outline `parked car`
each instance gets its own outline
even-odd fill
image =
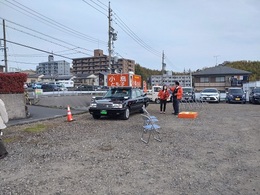
[[[195,92],[193,88],[194,87],[183,87],[183,92],[182,101],[195,101]]]
[[[244,91],[243,92],[242,88],[229,88],[227,92],[226,93],[226,102],[229,103],[234,103],[236,102],[245,104],[246,102],[246,95]]]
[[[220,101],[220,92],[215,88],[205,88],[202,92],[201,90],[200,96],[200,100],[203,101],[211,102],[215,102],[219,103]]]
[[[41,89],[42,83],[33,83],[32,86],[33,89]]]
[[[256,89],[255,87],[249,95],[249,103],[254,103],[252,104],[260,103],[260,87],[256,87]]]
[[[134,113],[135,112],[143,112],[143,106],[147,107],[149,104],[149,99],[143,92],[143,91],[137,88],[127,87],[113,87],[108,90],[106,94],[102,97],[97,97],[92,99],[92,103],[90,104],[89,113],[92,114],[92,115],[94,119],[98,119],[102,116],[108,116],[121,117],[126,120],[129,119],[130,114]]]
[[[41,88],[43,91],[44,92],[60,91],[62,90],[57,86],[59,85],[53,84],[42,84]]]
[[[65,86],[63,83],[59,82],[50,82],[46,84],[50,84],[57,85],[58,88],[59,86],[59,91],[68,91],[68,88],[66,87]]]
[[[96,87],[92,85],[79,85],[76,89],[76,91],[95,91],[96,89]]]

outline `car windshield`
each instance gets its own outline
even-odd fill
[[[107,98],[111,98],[126,97],[130,97],[130,89],[125,89],[119,88],[121,89],[112,89],[107,92],[104,97]]]
[[[260,93],[260,88],[257,88],[255,89],[254,90],[255,93]]]
[[[192,92],[192,88],[183,88],[183,92],[185,93],[189,92],[187,93],[190,93]]]
[[[243,93],[242,89],[229,89],[229,93]]]
[[[204,93],[217,93],[219,92],[215,89],[205,89],[201,92]]]

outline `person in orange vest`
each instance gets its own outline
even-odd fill
[[[165,114],[167,100],[170,95],[169,91],[168,90],[166,85],[164,85],[162,89],[159,91],[158,96],[160,100],[160,113],[164,113]]]
[[[178,115],[179,113],[179,101],[182,99],[183,91],[182,87],[180,86],[178,81],[175,81],[175,86],[169,89],[172,91],[173,107],[173,113],[171,114]]]

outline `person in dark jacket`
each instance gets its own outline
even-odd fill
[[[8,116],[5,106],[4,102],[0,99],[0,159],[2,159],[7,156],[8,152],[7,152],[5,147],[3,143],[1,138],[2,134],[2,129],[5,129],[6,127],[5,123],[9,122],[8,121]]]
[[[173,113],[171,114],[178,115],[179,113],[179,101],[182,99],[183,91],[182,87],[180,86],[178,81],[176,81],[175,84],[175,86],[169,89],[172,91],[173,107]]]
[[[170,95],[169,91],[168,90],[166,85],[164,85],[162,89],[159,91],[158,96],[160,100],[160,113],[164,113],[165,114],[167,100]]]

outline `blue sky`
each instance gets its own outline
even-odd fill
[[[260,1],[256,0],[151,0],[134,0],[130,1],[116,0],[110,0],[113,17],[112,24],[118,38],[114,43],[114,55],[134,60],[142,66],[147,68],[161,70],[162,52],[164,51],[166,57],[165,61],[167,70],[182,72],[189,69],[194,70],[214,66],[225,61],[249,60],[260,61]],[[43,1],[37,0],[0,0],[0,14],[1,20],[0,37],[3,38],[2,25],[2,19],[6,19],[6,32],[7,40],[37,48],[45,51],[52,52],[71,58],[86,57],[93,55],[93,50],[98,48],[103,50],[108,55],[107,43],[108,39],[108,0],[47,0]],[[47,61],[48,54],[9,43],[7,43],[8,49],[8,63],[9,67],[25,69],[34,69],[39,62]],[[71,63],[71,60],[56,56],[54,60],[65,60]],[[3,51],[0,51],[0,59],[3,60]]]

